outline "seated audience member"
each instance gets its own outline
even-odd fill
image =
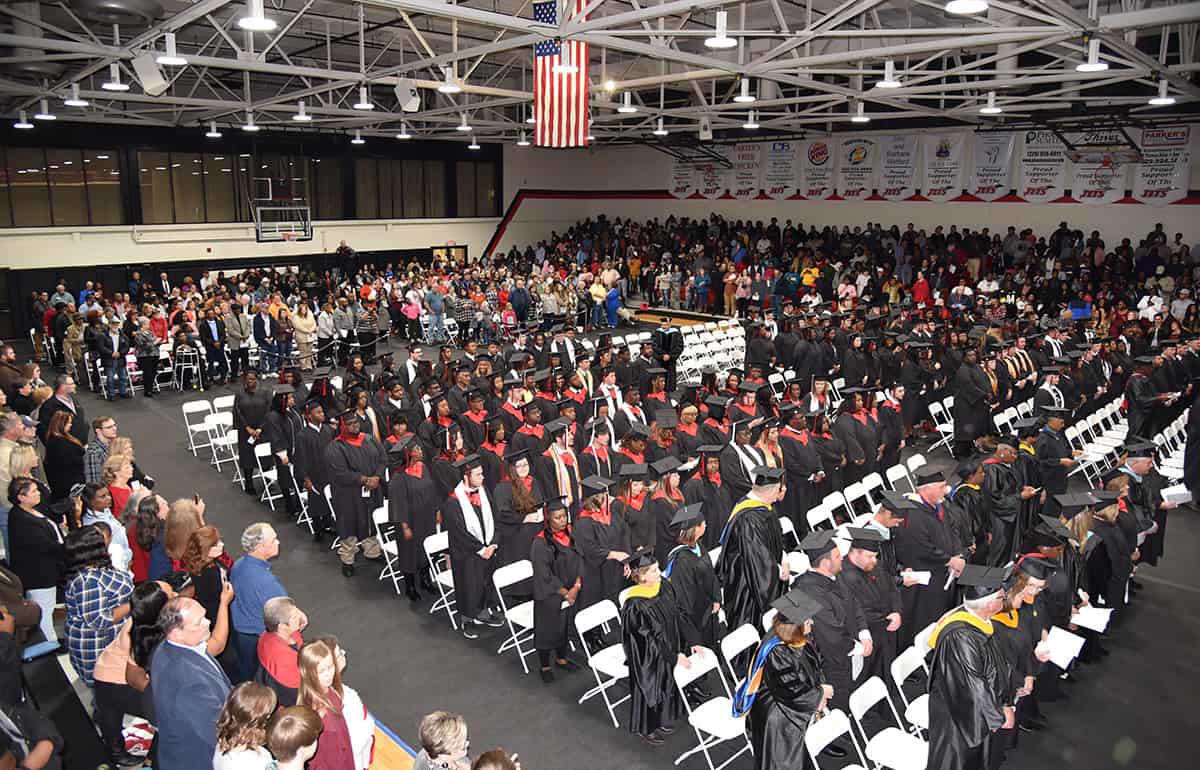
[[[253,682],[247,682],[238,685],[231,691],[218,719],[216,727],[217,743],[212,762],[212,770],[269,770],[275,767],[271,754],[265,747],[267,736],[267,726],[277,707],[275,693],[269,688]]]
[[[468,733],[465,719],[460,715],[444,711],[435,711],[422,718],[419,728],[419,739],[422,747],[414,759],[413,770],[437,770],[443,768],[454,770],[466,770],[470,768]]]
[[[295,704],[300,682],[298,655],[305,642],[300,634],[307,626],[309,620],[290,597],[275,597],[268,600],[263,608],[265,630],[258,640],[257,651],[259,669],[256,674],[256,680],[270,687],[276,694],[281,705],[290,706]]]
[[[26,704],[0,704],[0,714],[4,719],[0,731],[0,768],[28,770],[60,770],[63,766],[60,754],[64,744],[62,737],[51,720],[43,714]]]
[[[267,728],[267,746],[274,757],[276,770],[304,770],[308,762],[317,751],[318,741],[323,728],[321,719],[312,709],[302,706],[293,706],[280,709],[271,719]]]

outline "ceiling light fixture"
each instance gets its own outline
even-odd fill
[[[168,32],[164,34],[165,46],[164,52],[158,55],[155,60],[158,64],[165,66],[186,66],[188,63],[187,59],[178,54],[176,43],[176,36],[174,32]]]
[[[604,87],[606,91],[610,93],[614,91],[616,85],[615,81],[611,79],[607,79],[604,83]]]
[[[632,103],[632,94],[627,91],[623,93],[621,106],[618,107],[617,112],[623,114],[632,114],[638,112],[637,108]]]
[[[128,84],[121,82],[120,73],[120,68],[118,63],[114,62],[110,64],[110,79],[101,84],[101,89],[112,91],[128,91],[130,87]]]
[[[264,0],[248,0],[247,5],[249,15],[238,19],[238,27],[242,29],[257,32],[267,32],[275,30],[277,26],[276,22],[266,17],[264,7]]]
[[[660,116],[657,121],[657,127],[652,131],[652,135],[661,137],[663,136],[667,136],[669,132],[664,126],[664,119]]]
[[[412,138],[410,134],[406,123],[402,122],[401,128],[400,132],[396,136],[396,138],[402,140],[407,140]]]
[[[80,88],[78,83],[72,83],[70,89],[70,96],[64,100],[64,105],[71,107],[85,107],[89,105],[89,102],[80,96]]]
[[[437,90],[441,93],[446,94],[455,94],[460,93],[462,89],[458,83],[457,83],[453,66],[443,67],[444,76],[444,80],[443,84],[439,86]]]
[[[884,74],[882,79],[874,83],[875,88],[892,89],[901,87],[902,83],[896,78],[894,60],[885,60],[884,67]]]
[[[733,101],[737,103],[752,103],[756,101],[756,97],[750,92],[750,82],[748,78],[741,78],[741,90],[739,94],[733,98]]]
[[[34,126],[28,119],[26,111],[20,111],[18,120],[12,125],[16,129],[20,129],[24,130],[33,129]]]
[[[1152,106],[1168,106],[1176,104],[1176,99],[1168,94],[1169,83],[1165,78],[1158,81],[1158,95],[1148,100],[1148,104]]]
[[[861,101],[857,103],[857,111],[849,120],[854,123],[866,123],[870,122],[871,118],[865,114],[865,104]]]
[[[525,121],[526,124],[532,125],[536,124],[536,120],[532,105],[528,106],[528,112],[527,117]]]
[[[706,47],[716,49],[726,49],[736,47],[737,41],[727,35],[727,27],[728,15],[726,11],[722,10],[716,13],[715,35],[705,39],[704,44]]]
[[[364,139],[362,138],[360,129],[355,129],[354,136],[350,143],[356,145],[362,145],[366,143]]]
[[[944,5],[944,10],[948,13],[959,15],[979,14],[988,10],[989,4],[987,0],[950,0]]]
[[[757,120],[756,110],[750,110],[746,121],[741,128],[748,130],[757,130],[760,126]]]
[[[298,112],[292,116],[292,121],[303,122],[310,122],[313,118],[306,113],[306,108],[304,100],[298,100]]]
[[[479,150],[480,146],[476,140],[474,134],[472,134],[470,144],[468,145],[468,149],[473,150]]]
[[[207,138],[214,139],[222,138],[222,133],[218,129],[215,121],[210,121],[208,130],[205,135]]]
[[[521,147],[525,147],[530,146],[530,142],[528,141],[527,136],[525,131],[521,131],[519,139],[516,144]]]
[[[256,132],[261,129],[254,123],[253,112],[250,110],[246,110],[246,122],[241,127],[243,131],[250,132]]]
[[[56,116],[50,112],[47,98],[40,100],[40,110],[33,116],[35,120],[50,121],[56,120]]]
[[[1087,60],[1075,66],[1075,71],[1086,73],[1106,71],[1109,67],[1108,63],[1100,60],[1099,56],[1100,52],[1100,38],[1092,38],[1088,40]]]
[[[572,47],[569,41],[558,40],[559,52],[559,59],[557,63],[553,65],[552,70],[554,74],[576,74],[578,71],[578,67],[572,60],[571,51]]]
[[[1003,109],[996,104],[996,96],[994,91],[988,91],[986,97],[986,105],[979,109],[979,113],[985,115],[997,115],[1002,113]]]
[[[359,87],[359,101],[353,105],[353,109],[360,110],[373,110],[374,106],[370,99],[369,91],[369,87],[364,85]]]
[[[468,121],[466,112],[461,112],[461,123],[455,127],[457,131],[466,132],[471,131],[472,129]]]

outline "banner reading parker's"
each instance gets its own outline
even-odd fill
[[[1143,129],[1141,139],[1142,162],[1134,167],[1132,198],[1152,206],[1164,206],[1182,199],[1188,195],[1190,183],[1190,167],[1191,139],[1189,126],[1177,126],[1167,128]]]

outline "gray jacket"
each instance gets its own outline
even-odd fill
[[[231,313],[224,316],[226,331],[226,340],[230,351],[239,351],[247,339],[252,336],[252,321],[246,317],[245,313]]]

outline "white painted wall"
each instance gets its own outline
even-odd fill
[[[498,223],[498,218],[336,221],[315,223],[313,241],[286,243],[257,243],[253,226],[245,224],[214,224],[98,227],[76,228],[21,228],[0,230],[0,265],[17,269],[78,266],[89,264],[156,263],[202,259],[225,260],[332,252],[343,239],[359,251],[419,248],[447,245],[451,241],[468,247],[472,259],[482,254]]]

